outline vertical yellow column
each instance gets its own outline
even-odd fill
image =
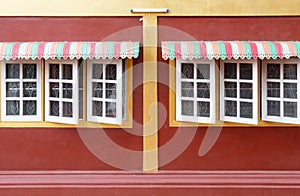
[[[158,135],[157,131],[158,127],[158,123],[157,92],[158,94],[157,87],[157,16],[153,14],[145,14],[143,18],[143,57],[144,61],[143,70],[143,124],[144,131],[143,146],[144,151],[143,158],[143,171],[158,171]]]

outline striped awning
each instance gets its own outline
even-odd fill
[[[7,59],[5,60],[28,59],[55,59],[55,58],[59,59],[63,58],[64,59],[77,59],[81,58],[86,59],[101,58],[105,59],[106,58],[110,59],[117,58],[137,58],[139,54],[139,42],[79,42],[68,42],[63,42],[0,42],[0,60]]]
[[[232,41],[166,41],[162,43],[162,56],[164,60],[171,59],[184,59],[182,60],[191,59],[223,59],[251,59],[258,59],[256,58],[265,59],[263,58],[270,59],[270,58],[275,59],[279,58],[281,59],[285,58],[296,57],[300,58],[300,42],[294,41]]]

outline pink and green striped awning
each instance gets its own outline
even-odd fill
[[[119,58],[125,59],[126,58],[137,58],[139,54],[139,42],[79,42],[68,42],[63,42],[0,42],[0,60],[7,59],[5,60],[28,59],[55,59],[55,58],[59,59],[63,58],[64,59],[77,59],[81,58],[86,59],[93,59],[106,58],[110,59],[114,58],[118,59]]]
[[[258,59],[256,58],[265,59],[263,58],[270,59],[270,58],[275,59],[279,58],[281,59],[285,58],[296,57],[300,58],[300,42],[294,41],[166,41],[162,43],[162,56],[164,60],[171,59],[184,59],[182,60],[191,59],[201,59],[205,58],[210,59],[242,59]]]

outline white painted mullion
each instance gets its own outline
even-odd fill
[[[176,85],[176,94],[175,92],[176,99],[175,97],[176,103],[176,108],[175,106],[176,114],[176,121],[181,121],[182,119],[182,115],[181,98],[182,98],[181,91],[181,78],[182,80],[181,74],[182,76],[181,69],[181,62],[178,60],[176,60],[176,74],[175,72],[176,81],[175,79]]]
[[[71,99],[72,107],[72,118],[75,124],[77,124],[79,119],[79,95],[78,91],[79,87],[78,80],[78,72],[79,68],[77,64],[78,63],[72,62],[72,101]]]
[[[210,75],[209,90],[210,96],[209,100],[210,106],[209,111],[210,109],[210,115],[211,123],[215,123],[216,119],[216,91],[216,74],[215,76],[216,70],[216,65],[214,60],[211,65],[210,63]]]
[[[116,115],[116,124],[122,124],[122,105],[123,99],[122,94],[122,81],[123,83],[122,76],[122,61],[119,61],[119,64],[116,64],[116,75],[117,73],[116,82]]]
[[[284,87],[283,82],[284,84],[283,75],[283,63],[280,63],[280,119],[283,120],[284,116],[284,106],[283,102],[284,104],[283,98],[284,100]]]
[[[86,100],[85,98],[86,104],[86,116],[87,120],[91,120],[90,119],[92,115],[92,104],[94,99],[92,95],[93,95],[93,85],[94,79],[92,78],[93,68],[93,63],[89,64],[89,60],[87,60],[86,65],[86,76],[87,77],[83,76],[83,79],[86,79],[86,88],[87,86],[86,93]],[[88,101],[87,98],[91,98],[92,99]]]
[[[197,116],[197,63],[193,63],[194,67],[193,66],[194,71],[194,75],[193,78],[194,78],[193,82],[194,86],[193,90],[194,94],[193,99],[194,97],[193,102],[194,107],[193,110],[194,108],[193,116],[196,120]]]
[[[237,71],[236,84],[237,88],[236,86],[237,94],[236,100],[237,106],[237,114],[236,116],[237,120],[240,120],[241,116],[240,118],[240,62],[237,62]]]
[[[19,99],[20,109],[19,114],[22,119],[23,115],[23,62],[21,62],[20,65],[20,70],[19,74],[20,72],[19,79]]]
[[[59,95],[58,99],[59,103],[59,117],[63,117],[63,102],[61,98],[64,96],[62,96],[63,92],[63,88],[62,79],[63,75],[62,71],[63,73],[63,68],[61,67],[63,67],[62,63],[59,63],[59,76],[58,80],[59,86]]]
[[[258,122],[258,106],[259,108],[258,101],[258,92],[259,88],[258,79],[258,65],[257,61],[252,64],[252,81],[252,117],[255,124],[259,123]]]
[[[219,89],[220,97],[220,110],[219,108],[220,114],[220,120],[224,121],[225,111],[225,92],[224,94],[225,86],[224,70],[225,62],[223,61],[221,61],[220,72],[220,76],[219,81],[220,85]]]
[[[106,115],[106,69],[107,65],[105,62],[103,65],[103,79],[102,77],[103,81],[103,96],[102,109],[103,107],[102,111],[102,115],[105,119]]]
[[[300,118],[300,63],[297,63],[297,119],[299,122]]]

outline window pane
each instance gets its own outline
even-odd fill
[[[23,115],[36,115],[37,113],[36,108],[37,110],[37,102],[32,100],[28,100],[30,101],[23,101]]]
[[[197,79],[210,79],[210,65],[208,64],[197,64]]]
[[[111,99],[116,99],[116,84],[114,83],[106,83],[106,98]]]
[[[93,87],[92,86],[93,90],[93,97],[102,98],[103,96],[103,83],[95,82],[92,83]]]
[[[253,113],[252,103],[246,102],[240,102],[240,117],[245,118],[253,118],[253,115],[252,111]]]
[[[50,115],[53,116],[59,116],[59,102],[57,101],[50,101]]]
[[[58,98],[59,96],[59,83],[55,83],[51,82],[49,84],[50,88],[49,89],[50,93],[49,91],[50,97],[54,97]]]
[[[243,79],[252,80],[252,64],[248,63],[240,63],[240,79]]]
[[[181,66],[181,76],[182,78],[186,78],[193,79],[194,77],[194,64],[190,63],[182,63]]]
[[[72,117],[73,115],[73,111],[72,102],[63,102],[63,117]]]
[[[49,78],[52,79],[59,79],[59,64],[50,64],[49,67]]]
[[[297,99],[297,83],[284,83],[284,98],[293,98]]]
[[[210,115],[210,102],[197,102],[197,116],[205,117],[209,117]]]
[[[103,64],[93,64],[92,74],[92,78],[95,79],[103,79]]]
[[[267,115],[272,116],[280,116],[280,102],[278,101],[267,101]]]
[[[6,115],[20,115],[20,102],[18,101],[13,101],[7,100],[6,103]]]
[[[267,64],[267,78],[270,79],[280,79],[280,64]]]
[[[237,102],[235,101],[230,101],[226,100],[225,103],[225,116],[231,116],[236,117],[237,115]]]
[[[20,95],[20,91],[19,86],[20,86],[19,82],[6,82],[6,97],[19,97]]]
[[[193,101],[189,101],[183,100],[181,101],[182,111],[182,115],[184,115],[193,116],[194,114],[194,103]]]
[[[70,98],[71,100],[72,97],[73,85],[69,83],[63,83],[63,98]]]
[[[267,82],[267,97],[280,97],[280,83],[278,82]]]
[[[210,98],[209,83],[197,83],[197,97],[200,98]]]
[[[224,75],[225,73],[224,78],[227,79],[236,79],[237,77],[237,64],[235,63],[224,63]]]
[[[6,64],[6,78],[9,79],[19,79],[20,77],[20,65],[18,64]]]
[[[236,98],[237,96],[237,83],[233,82],[225,82],[225,97],[232,97]]]
[[[297,79],[297,64],[284,64],[284,79]]]
[[[93,101],[92,104],[92,115],[95,116],[101,116],[103,115],[102,108],[103,108],[102,106],[102,102],[100,101]]]
[[[181,85],[181,96],[184,97],[194,97],[194,83],[190,82],[182,82]]]
[[[240,98],[248,99],[252,99],[252,83],[240,83]]]
[[[106,102],[106,117],[116,117],[116,103],[112,102]]]
[[[23,64],[23,79],[36,79],[37,77],[37,70],[36,66],[38,65],[34,64]]]
[[[24,82],[23,85],[23,97],[36,97],[37,95],[37,83],[35,82]]]
[[[63,76],[62,78],[67,80],[71,80],[73,79],[72,75],[72,71],[73,65],[71,64],[62,64],[63,71],[61,72],[63,72]]]
[[[297,102],[284,102],[284,116],[286,117],[290,117],[297,118]]]
[[[118,66],[115,64],[107,64],[106,69],[106,80],[116,80],[117,71],[116,67]]]

